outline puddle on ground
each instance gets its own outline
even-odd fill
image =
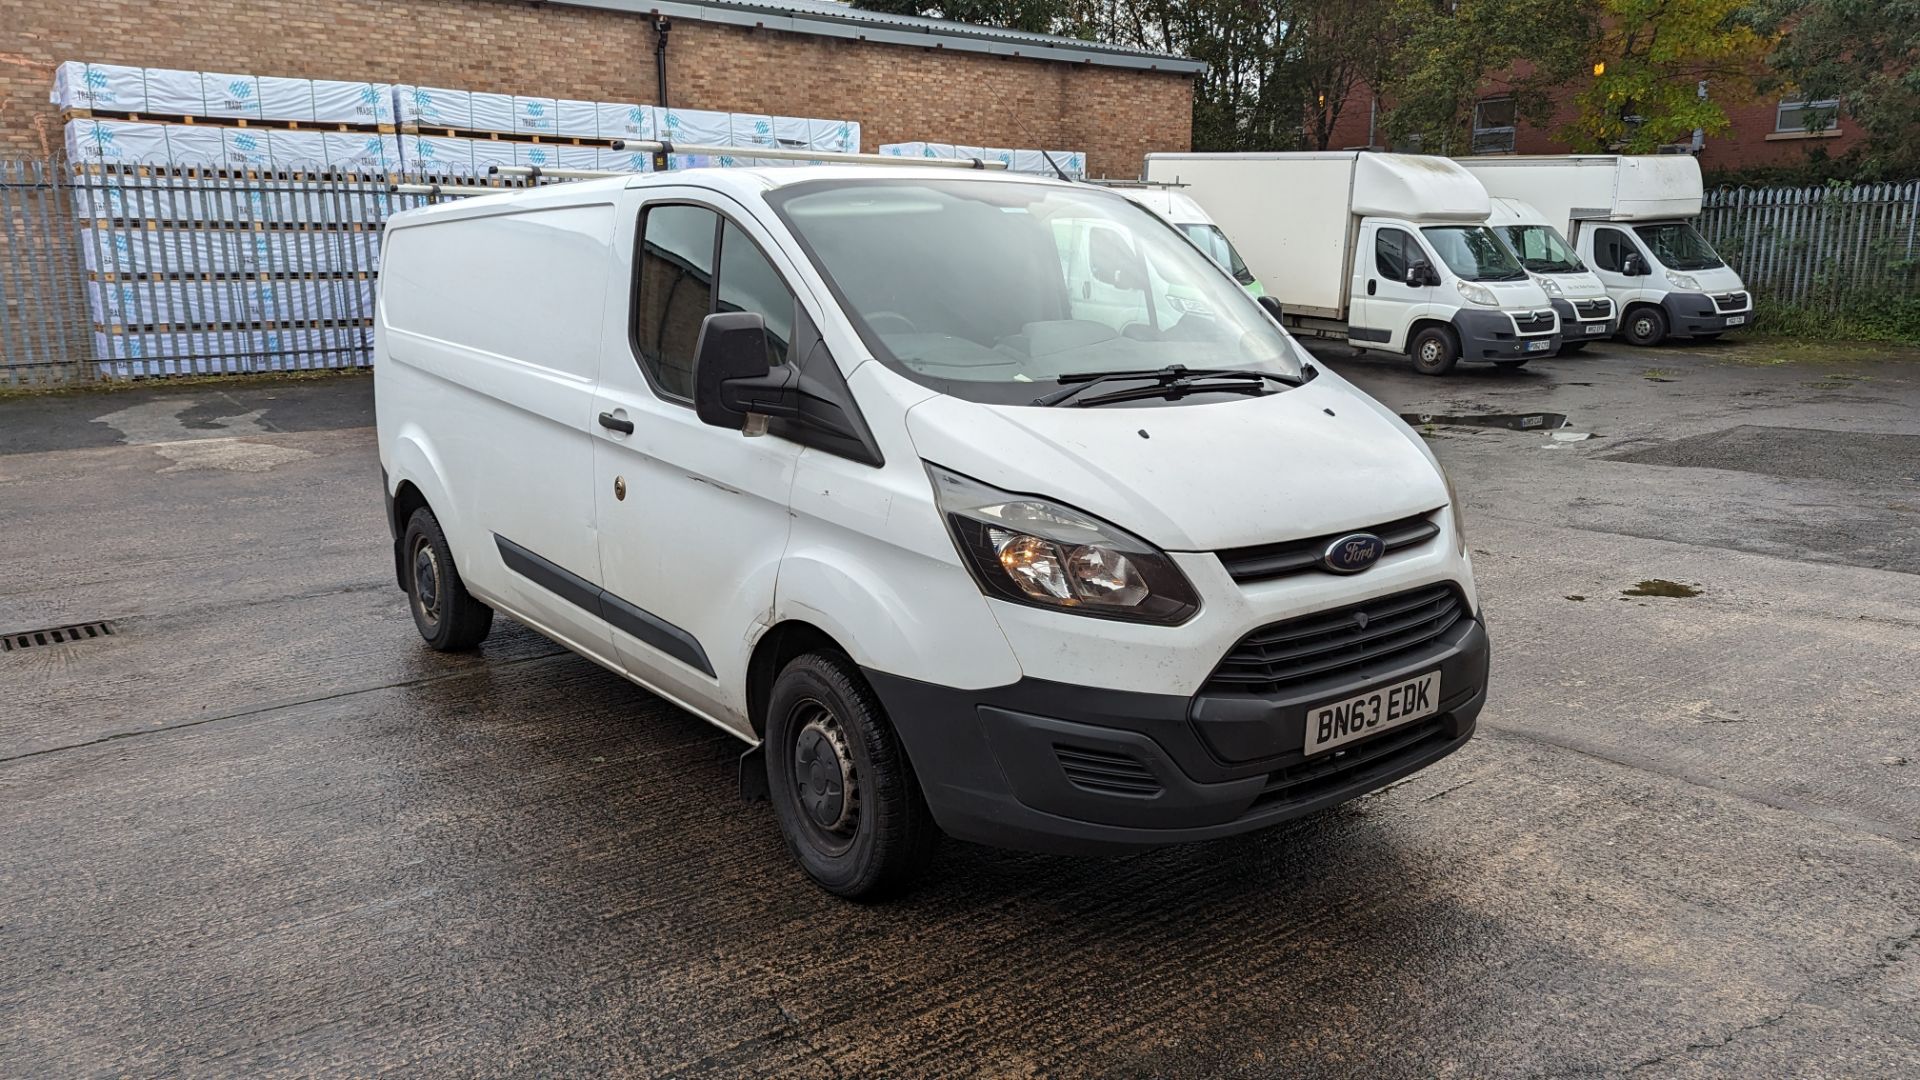
[[[1681,598],[1689,598],[1701,595],[1701,590],[1696,587],[1664,579],[1648,579],[1637,583],[1632,589],[1622,590],[1622,596],[1643,596]]]
[[[1527,431],[1570,427],[1570,422],[1565,414],[1546,412],[1537,413],[1445,415],[1417,413],[1403,413],[1399,416],[1410,425],[1444,425],[1500,428]]]

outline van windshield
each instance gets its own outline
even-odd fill
[[[1578,273],[1586,269],[1580,259],[1569,249],[1557,230],[1545,225],[1503,225],[1498,230],[1526,269],[1535,273],[1550,274]]]
[[[1255,279],[1237,251],[1232,246],[1221,229],[1217,225],[1190,223],[1177,226],[1217,264],[1228,271],[1242,286],[1254,284]]]
[[[1724,262],[1702,236],[1688,222],[1675,222],[1660,224],[1635,226],[1634,231],[1648,247],[1656,260],[1666,268],[1683,271],[1711,269],[1723,266]]]
[[[1474,282],[1519,280],[1526,279],[1526,273],[1520,264],[1487,226],[1439,226],[1422,228],[1422,233],[1451,271],[1459,278]]]
[[[1027,405],[1065,376],[1091,372],[1155,370],[1178,364],[1191,369],[1258,369],[1296,380],[1303,373],[1297,349],[1258,304],[1160,217],[1109,191],[1023,181],[918,178],[894,180],[851,179],[803,182],[769,192],[768,199],[796,236],[875,357],[923,385],[970,400]],[[1178,400],[1154,399],[1143,405],[1178,404]],[[1205,393],[1189,400],[1225,400]]]

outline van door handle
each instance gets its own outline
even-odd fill
[[[1369,296],[1375,295],[1377,290],[1377,279],[1369,278],[1367,286],[1367,292]]]
[[[627,419],[619,418],[608,412],[601,412],[598,417],[598,421],[601,426],[625,434],[632,434],[635,429],[633,422]]]

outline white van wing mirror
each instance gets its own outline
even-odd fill
[[[1623,257],[1621,265],[1621,273],[1626,276],[1644,276],[1650,273],[1645,261],[1638,252],[1630,252]]]
[[[1440,285],[1440,277],[1430,263],[1422,259],[1415,259],[1409,263],[1406,273],[1405,284],[1410,287],[1422,287]]]
[[[722,312],[709,315],[702,322],[693,362],[694,402],[697,415],[705,424],[737,429],[751,435],[764,434],[768,417],[793,417],[798,411],[795,368],[783,363],[776,372],[769,361],[767,333],[762,315],[752,312]]]

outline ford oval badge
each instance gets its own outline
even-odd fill
[[[1374,565],[1385,551],[1384,541],[1377,535],[1370,533],[1354,533],[1342,536],[1332,541],[1321,556],[1320,563],[1325,570],[1340,574],[1352,574],[1361,572]]]

